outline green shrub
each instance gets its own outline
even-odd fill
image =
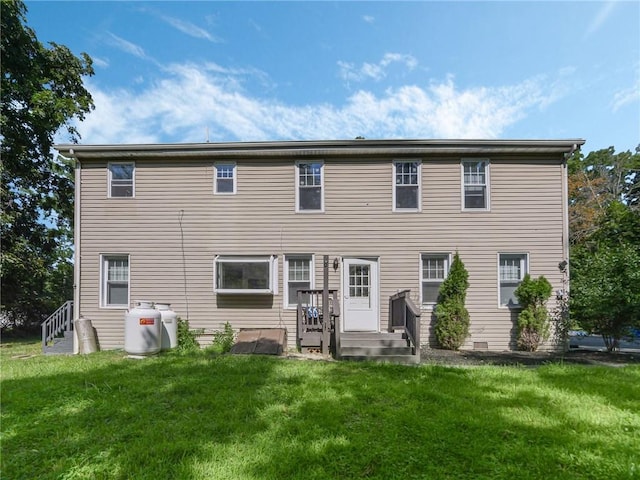
[[[465,307],[466,294],[469,284],[467,271],[457,252],[456,252],[448,275],[440,287],[438,302],[435,311],[436,320],[435,335],[440,346],[446,349],[456,350],[460,348],[469,334],[470,317],[468,311]]]
[[[538,277],[538,279],[532,280],[529,274],[526,274],[522,282],[515,291],[515,295],[518,299],[520,305],[523,309],[518,316],[518,346],[521,350],[528,351],[536,351],[541,343],[549,337],[549,314],[546,306],[546,302],[552,291],[552,287],[548,280],[543,276]]]
[[[177,331],[178,344],[176,349],[178,352],[185,353],[194,352],[200,350],[200,346],[197,340],[199,332],[196,330],[192,330],[189,325],[189,320],[178,318]]]
[[[213,337],[213,344],[216,350],[218,350],[222,353],[228,353],[231,349],[235,341],[235,333],[232,327],[229,322],[226,322],[222,331],[218,331],[214,332]]]
[[[470,318],[467,310],[459,298],[454,298],[437,305],[436,312],[437,321],[435,327],[435,335],[441,347],[452,350],[458,350],[463,344],[469,333]]]

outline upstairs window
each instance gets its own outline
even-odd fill
[[[296,212],[322,212],[324,207],[323,196],[323,162],[299,162],[296,167],[297,172],[296,179]]]
[[[274,283],[273,276],[275,260],[274,256],[252,256],[248,257],[236,256],[218,256],[215,261],[215,289],[216,293],[255,294],[274,294]]]
[[[215,171],[214,194],[236,194],[236,165],[232,163],[215,163]]]
[[[422,304],[428,306],[432,306],[436,304],[438,300],[439,290],[441,285],[446,278],[448,274],[450,263],[450,254],[424,254],[421,256],[422,264],[421,273],[422,295]]]
[[[108,307],[127,308],[129,305],[129,255],[101,255],[101,278],[100,301],[101,307]]]
[[[518,301],[514,293],[528,271],[528,255],[525,253],[505,253],[499,255],[499,298],[500,306],[506,306],[513,307],[518,306]]]
[[[135,175],[135,163],[109,163],[108,168],[109,197],[115,198],[118,197],[134,197]]]
[[[394,176],[393,207],[394,211],[420,211],[420,200],[421,196],[420,189],[421,166],[420,162],[414,161],[394,161]]]
[[[308,290],[313,288],[313,257],[310,255],[289,255],[285,257],[285,296],[285,305],[292,308],[297,306],[298,299],[297,290]],[[309,294],[303,297],[303,302],[308,303],[309,299]]]
[[[462,162],[463,182],[463,208],[466,210],[489,210],[489,205],[488,191],[489,179],[488,171],[489,164],[487,160],[465,160]]]

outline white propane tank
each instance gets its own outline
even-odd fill
[[[176,348],[178,344],[177,327],[178,322],[176,313],[170,309],[170,304],[162,303],[156,303],[155,308],[160,311],[162,324],[161,350],[166,350]]]
[[[135,308],[125,313],[125,351],[132,355],[151,355],[159,352],[161,348],[161,313],[157,310],[153,308],[153,303],[148,301],[137,301]]]

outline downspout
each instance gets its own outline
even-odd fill
[[[563,217],[563,233],[562,235],[563,259],[566,263],[566,267],[562,270],[563,278],[563,295],[567,296],[569,287],[569,272],[570,268],[569,255],[569,219],[568,188],[568,161],[578,149],[577,144],[574,144],[569,152],[565,154],[562,163],[562,195]]]
[[[74,154],[73,149],[69,149],[70,157],[75,160],[74,167],[75,176],[74,189],[74,287],[74,320],[74,324],[80,317],[80,301],[81,297],[80,292],[81,274],[81,230],[80,226],[81,210],[81,165],[80,161]],[[77,331],[74,327],[74,346],[73,350],[75,354],[79,353],[79,342],[77,336]]]

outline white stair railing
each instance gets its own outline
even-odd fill
[[[52,341],[57,336],[63,332],[68,331],[73,331],[73,301],[67,301],[42,323],[42,347],[45,352],[48,342]]]

